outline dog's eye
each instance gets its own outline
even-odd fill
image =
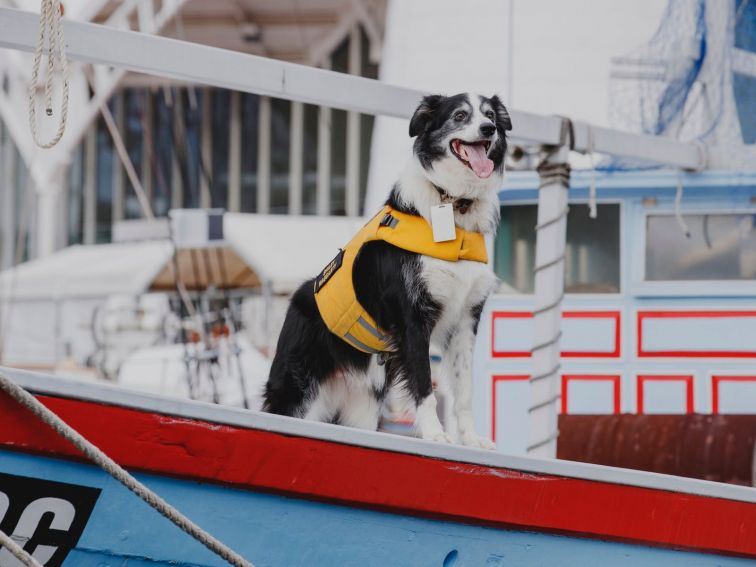
[[[460,112],[455,113],[454,118],[456,121],[460,121],[464,120],[467,116],[467,113],[463,111],[458,111]]]
[[[495,117],[495,116],[494,112],[492,110],[488,110],[485,114],[487,118],[488,118],[493,121]]]

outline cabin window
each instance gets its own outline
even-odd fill
[[[649,281],[711,280],[756,280],[756,213],[719,214],[683,214],[684,225],[673,215],[648,215],[646,223],[645,278]]]
[[[570,293],[618,293],[620,289],[620,204],[599,204],[597,208],[597,218],[591,220],[587,206],[578,204],[571,206],[568,214],[565,263],[565,292]],[[534,293],[535,229],[537,214],[537,205],[504,205],[501,209],[501,221],[495,242],[494,268],[502,283],[502,292],[521,293]]]

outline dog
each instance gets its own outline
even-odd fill
[[[429,362],[429,347],[432,342],[443,348],[442,370],[451,387],[460,444],[493,449],[493,443],[475,433],[472,411],[472,360],[477,327],[486,300],[498,281],[487,262],[461,260],[454,262],[407,251],[380,240],[363,245],[353,265],[352,280],[357,299],[385,333],[394,349],[379,356],[360,351],[329,330],[319,312],[315,296],[316,279],[308,280],[293,294],[281,332],[264,395],[263,411],[373,430],[378,428],[382,405],[390,388],[400,388],[415,407],[415,425],[420,438],[447,443],[454,442],[438,418]],[[414,139],[412,156],[386,201],[395,210],[431,221],[431,207],[452,202],[455,227],[494,236],[499,220],[498,190],[503,186],[506,134],[512,127],[510,116],[499,98],[466,93],[452,96],[425,95],[411,119],[408,134]]]

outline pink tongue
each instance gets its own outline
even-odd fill
[[[494,167],[494,163],[487,157],[484,144],[474,144],[476,145],[462,143],[461,148],[474,173],[481,178],[486,178],[490,176]]]

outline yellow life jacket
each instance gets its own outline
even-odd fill
[[[329,330],[360,351],[374,354],[391,350],[387,337],[357,299],[352,275],[354,263],[363,245],[371,241],[382,240],[394,246],[412,252],[452,262],[467,260],[487,263],[488,259],[483,234],[476,232],[469,232],[455,226],[456,239],[435,243],[431,226],[423,217],[400,212],[387,205],[360,230],[355,236],[323,270],[314,281],[315,299],[322,318]]]

